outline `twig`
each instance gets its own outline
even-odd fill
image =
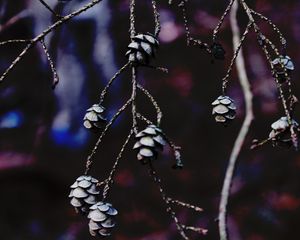
[[[197,46],[209,53],[211,53],[210,45],[198,39],[193,38],[191,35],[187,13],[186,4],[187,4],[187,0],[182,0],[179,4],[178,6],[181,10],[184,23],[185,32],[186,36],[186,40],[187,46]]]
[[[142,86],[138,84],[137,87],[139,89],[148,97],[155,109],[157,114],[157,126],[159,126],[161,122],[162,117],[163,115],[161,110],[157,102],[154,98],[150,93],[148,90],[147,90]]]
[[[53,90],[55,87],[59,82],[59,77],[57,73],[57,71],[55,67],[52,59],[49,52],[47,47],[43,39],[40,40],[40,41],[42,45],[42,47],[49,63],[53,76],[53,81],[52,86]]]
[[[92,0],[91,2],[85,5],[79,9],[69,14],[58,20],[33,39],[28,44],[17,57],[5,71],[1,76],[0,79],[0,84],[5,79],[10,72],[23,58],[31,48],[35,46],[35,44],[39,42],[43,39],[50,33],[63,24],[69,21],[76,16],[79,15],[84,12],[91,8],[103,0]]]
[[[99,137],[92,151],[88,157],[87,158],[86,164],[85,175],[87,175],[90,170],[91,166],[93,162],[92,159],[94,155],[95,155],[97,151],[99,146],[110,127],[112,126],[115,121],[120,115],[122,113],[126,110],[128,106],[132,103],[133,99],[131,98],[123,105],[111,119],[107,124],[106,126]]]
[[[152,0],[151,2],[152,4],[154,15],[155,23],[155,27],[154,34],[157,38],[159,34],[161,29],[160,16],[160,15],[157,8],[157,4],[156,0]]]
[[[63,17],[61,16],[54,11],[44,0],[39,0],[40,3],[48,10],[56,17],[60,19],[61,18]]]
[[[15,39],[13,40],[9,40],[1,42],[0,41],[0,46],[3,46],[7,44],[13,44],[24,43],[28,43],[32,41],[33,40],[27,39]]]
[[[109,192],[111,185],[112,185],[114,176],[117,169],[119,165],[120,159],[121,159],[126,148],[129,142],[129,141],[133,134],[133,129],[131,129],[129,134],[126,139],[118,155],[110,173],[109,174],[108,179],[107,177],[106,183],[103,190],[103,197],[102,201],[105,201]]]
[[[102,91],[100,97],[100,104],[99,102],[100,106],[104,100],[105,97],[110,87],[118,76],[124,71],[126,70],[130,63],[131,62],[127,62],[123,67],[119,69],[117,73],[115,73],[115,74],[109,81],[105,87]]]
[[[226,172],[222,190],[220,203],[219,208],[219,218],[218,216],[219,224],[219,228],[220,240],[228,240],[227,231],[227,223],[226,218],[227,212],[227,208],[233,176],[237,160],[250,126],[253,119],[252,98],[253,98],[249,82],[245,68],[245,64],[243,55],[242,50],[236,60],[236,65],[240,83],[242,87],[244,95],[246,106],[246,116],[241,129],[237,138],[234,145]],[[235,49],[239,46],[240,38],[240,32],[239,27],[237,22],[237,18],[238,2],[237,1],[233,4],[230,16],[230,22],[233,34],[233,44]]]
[[[227,7],[221,18],[213,32],[213,42],[217,42],[217,34],[218,34],[221,27],[224,21],[226,16],[227,16],[231,9],[233,5],[233,3],[237,0],[230,0],[230,2]]]

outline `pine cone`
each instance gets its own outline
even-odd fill
[[[291,73],[294,69],[294,65],[290,57],[285,55],[286,56],[282,56],[281,54],[281,56],[273,60],[272,63],[273,64],[277,74],[279,78],[278,80],[282,83],[286,81],[286,78],[284,68],[289,76]]]
[[[213,109],[212,113],[217,123],[221,123],[226,125],[226,124],[236,118],[236,107],[233,100],[230,97],[226,96],[220,96],[212,103]]]
[[[281,117],[280,119],[275,122],[271,125],[272,130],[269,135],[269,138],[271,138],[274,146],[291,147],[293,144],[293,140],[291,134],[290,128],[287,117]],[[294,120],[292,120],[292,125],[294,126],[296,130],[296,134],[299,135],[299,131],[298,130],[299,124]]]
[[[84,118],[84,127],[88,129],[95,130],[103,129],[107,121],[106,120],[103,116],[103,111],[104,113],[105,108],[98,104],[94,104],[92,107],[87,110],[85,115]]]
[[[129,61],[135,64],[148,65],[151,59],[155,57],[155,54],[157,49],[159,45],[159,43],[155,36],[149,33],[145,33],[147,34],[139,34],[133,37],[132,42],[128,45],[128,49],[129,49],[126,53],[126,57],[127,57]]]
[[[166,145],[166,142],[164,137],[162,133],[162,130],[154,125],[149,125],[147,128],[140,132],[135,136],[137,140],[136,144],[134,145],[133,149],[137,150],[138,153],[136,158],[144,164],[147,164],[148,162],[157,158],[158,152],[158,151],[162,151],[164,146]]]
[[[97,202],[96,195],[98,195],[99,191],[97,190],[97,186],[98,180],[90,176],[84,176],[86,175],[78,177],[74,184],[69,188],[71,188],[71,192],[70,193],[69,198],[71,198],[71,202],[70,202],[73,207],[75,207],[76,212],[84,214],[88,212],[89,208]]]
[[[91,235],[94,236],[98,236],[96,235],[103,237],[111,236],[111,233],[113,228],[116,224],[115,223],[115,217],[118,213],[118,212],[115,208],[114,209],[110,203],[99,202],[94,205],[90,207],[90,211],[88,215],[89,220],[90,218],[89,226],[89,230]]]

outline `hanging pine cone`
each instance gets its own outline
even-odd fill
[[[269,138],[271,138],[273,145],[274,146],[290,147],[293,146],[293,139],[291,135],[290,126],[288,122],[288,118],[286,117],[281,117],[280,119],[275,122],[271,125],[272,130],[269,135]],[[294,128],[296,131],[297,137],[299,134],[299,128],[298,130],[299,124],[294,120],[292,120],[292,124],[294,127]]]
[[[290,57],[286,55],[285,56],[281,56],[273,60],[272,63],[275,69],[278,76],[278,80],[282,83],[286,81],[287,79],[285,73],[285,70],[288,76],[287,77],[289,77],[291,73],[294,69],[294,65]]]
[[[105,109],[104,107],[98,104],[94,104],[92,107],[87,110],[85,115],[84,118],[84,127],[91,130],[98,130],[104,128],[105,125],[107,121],[106,120],[103,116],[103,113]]]
[[[220,43],[216,43],[216,42],[212,44],[211,48],[211,52],[214,58],[215,59],[220,60],[224,60],[225,58],[225,53],[226,53],[223,47]]]
[[[158,154],[158,151],[162,151],[164,146],[166,145],[166,142],[161,129],[154,125],[149,125],[147,128],[140,132],[135,136],[137,140],[136,144],[134,145],[133,149],[137,150],[138,154],[137,155],[137,159],[142,162],[140,163],[146,164],[150,161],[156,159]]]
[[[89,220],[90,218],[89,226],[89,230],[91,235],[93,236],[97,236],[106,237],[111,236],[112,231],[115,225],[115,218],[118,213],[118,212],[115,208],[114,209],[110,203],[98,202],[98,203],[90,207],[90,211],[88,215]]]
[[[132,38],[132,42],[128,45],[128,49],[130,49],[126,52],[126,56],[130,62],[139,65],[148,65],[151,59],[155,57],[155,54],[159,45],[159,43],[155,36],[149,33],[145,33],[147,34],[139,34],[135,36]]]
[[[220,96],[212,103],[213,109],[212,113],[217,123],[221,123],[226,125],[226,124],[236,118],[236,107],[233,100],[230,97],[226,96]]]
[[[88,212],[89,208],[97,202],[97,198],[96,197],[99,193],[98,189],[97,191],[97,186],[98,180],[90,176],[85,175],[83,176],[78,177],[74,184],[70,187],[71,191],[69,197],[71,199],[70,203],[75,209],[77,213],[81,213],[83,214]]]

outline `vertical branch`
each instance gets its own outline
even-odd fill
[[[132,109],[133,125],[133,129],[135,134],[139,133],[138,132],[137,125],[137,116],[136,103],[137,85],[137,68],[133,66],[132,67],[132,97],[131,95],[132,103]]]
[[[154,12],[155,28],[154,34],[157,38],[159,34],[161,29],[160,19],[160,15],[157,8],[157,4],[156,0],[152,0],[151,3],[152,1],[153,12]]]
[[[136,33],[135,26],[135,0],[130,0],[130,30],[129,28],[130,33],[130,37],[132,38],[134,37]]]
[[[246,116],[241,129],[237,138],[234,145],[226,172],[222,190],[220,203],[219,208],[219,218],[218,216],[219,224],[219,230],[220,240],[228,240],[227,231],[227,220],[226,222],[228,200],[230,195],[231,186],[234,172],[237,160],[241,149],[249,130],[249,128],[253,119],[252,98],[253,98],[249,82],[245,68],[245,64],[243,55],[242,50],[237,58],[236,63],[239,79],[241,85],[243,90],[246,106]],[[230,22],[233,34],[233,43],[235,50],[238,46],[240,41],[240,32],[236,17],[238,8],[238,3],[237,1],[233,4],[230,16]]]

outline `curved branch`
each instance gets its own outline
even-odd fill
[[[236,64],[240,83],[243,90],[246,106],[246,116],[241,129],[238,136],[236,140],[231,154],[224,181],[221,195],[221,199],[219,207],[219,230],[220,240],[228,240],[227,231],[227,223],[226,219],[227,211],[228,200],[230,195],[230,191],[234,172],[237,160],[242,147],[249,130],[249,128],[253,119],[252,98],[253,98],[249,82],[245,68],[245,64],[243,55],[242,50],[236,60]],[[233,4],[230,16],[230,22],[233,34],[233,44],[235,49],[239,46],[240,38],[240,32],[237,21],[236,17],[238,8],[238,3],[237,1]]]

